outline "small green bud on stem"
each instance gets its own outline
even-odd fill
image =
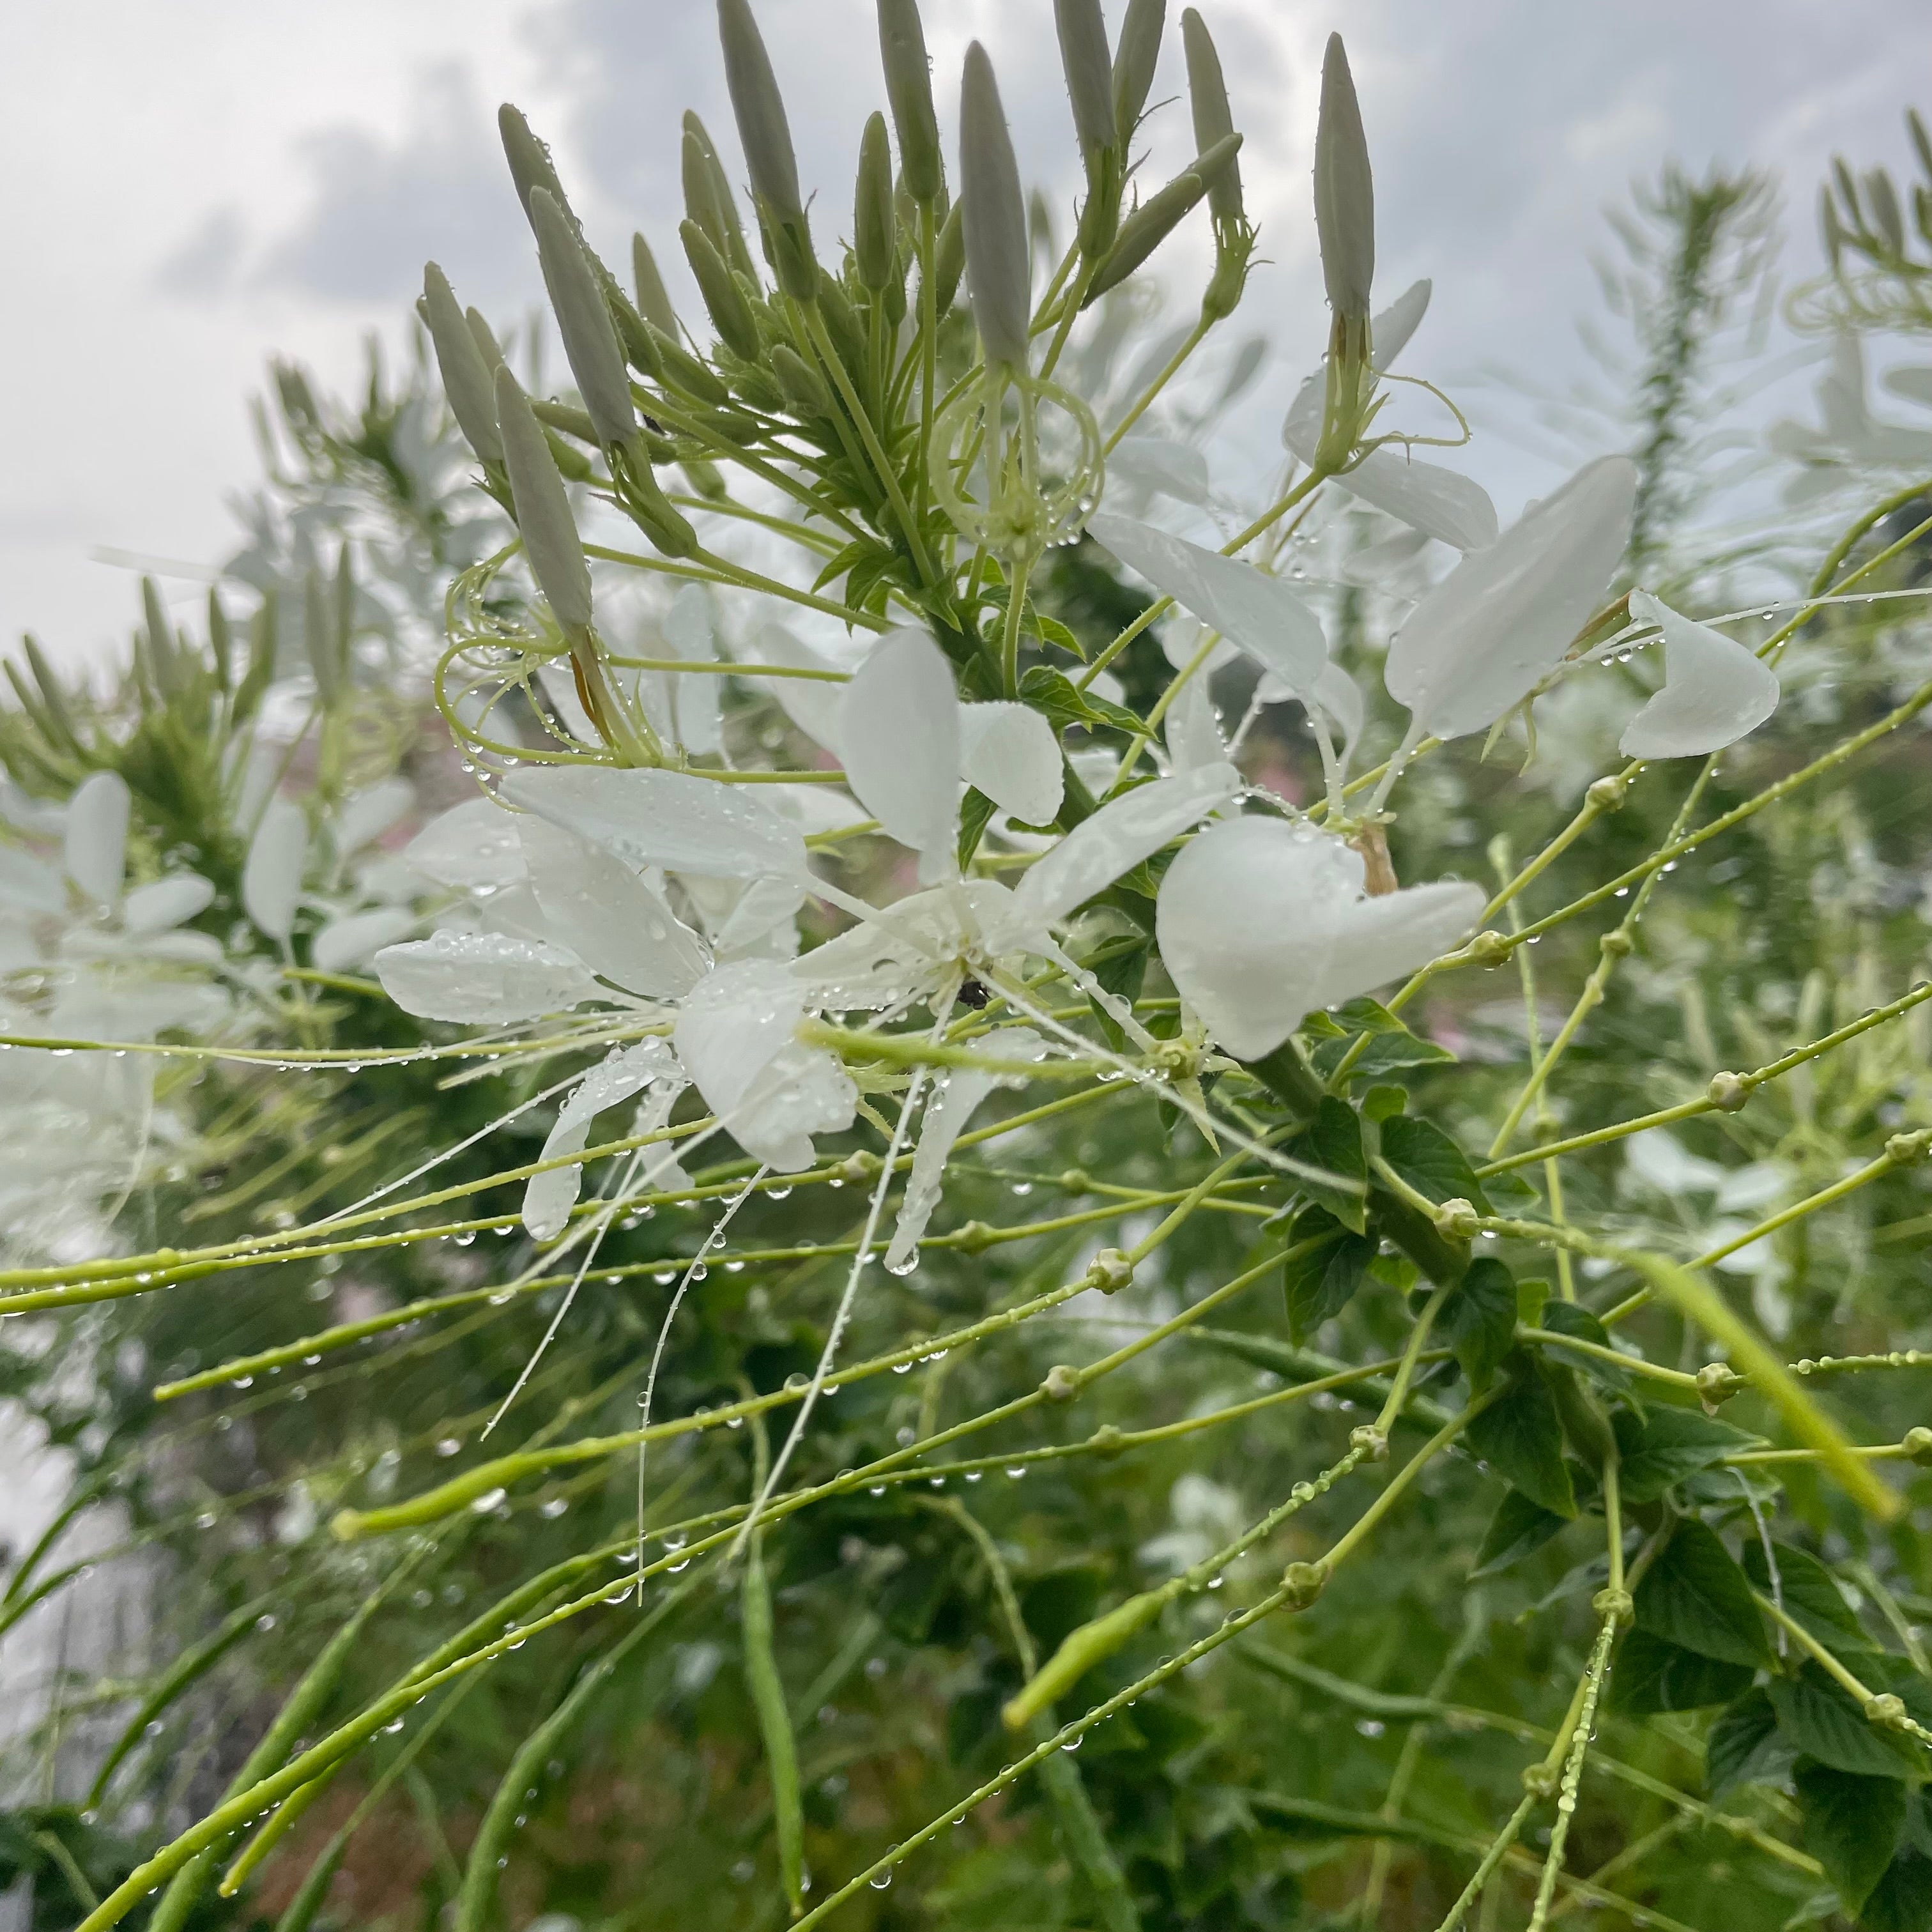
[[[867,120],[862,140],[855,196],[854,248],[860,283],[875,294],[884,290],[893,274],[896,249],[896,222],[891,156],[885,116],[875,112]]]
[[[496,412],[517,520],[533,574],[560,626],[568,635],[586,633],[592,618],[590,576],[563,484],[543,432],[520,386],[506,368],[499,368],[494,378]]]
[[[1243,136],[1232,133],[1210,152],[1200,155],[1128,217],[1088,286],[1084,302],[1090,303],[1135,272],[1210,190],[1214,180],[1234,164]]]
[[[627,442],[638,427],[624,362],[610,314],[588,257],[561,202],[545,188],[537,188],[529,196],[530,219],[537,238],[543,275],[570,366],[601,443],[608,447]]]
[[[1707,1098],[1715,1109],[1728,1113],[1741,1111],[1748,1101],[1754,1088],[1747,1077],[1733,1072],[1721,1071],[1713,1076],[1707,1088]]]
[[[1078,1393],[1080,1384],[1079,1372],[1070,1365],[1062,1364],[1052,1366],[1040,1386],[1042,1392],[1048,1400],[1060,1402],[1072,1401]]]
[[[1932,1467],[1932,1428],[1918,1424],[1906,1432],[1900,1443],[1909,1460],[1921,1467]]]
[[[933,272],[935,311],[942,316],[950,310],[956,298],[965,268],[963,204],[956,201],[950,210],[936,238]]]
[[[966,51],[962,83],[960,145],[965,264],[970,300],[988,368],[1024,370],[1028,368],[1030,308],[1030,272],[1024,205],[1014,153],[992,66],[983,47],[976,40]]]
[[[1134,1265],[1124,1252],[1115,1246],[1102,1249],[1089,1264],[1085,1278],[1088,1284],[1110,1296],[1130,1285],[1134,1277]]]
[[[1288,1564],[1282,1574],[1280,1587],[1283,1595],[1283,1607],[1293,1612],[1310,1608],[1322,1594],[1330,1574],[1328,1563],[1298,1562]]]
[[[1435,1227],[1445,1238],[1454,1241],[1469,1241],[1480,1230],[1480,1216],[1471,1202],[1462,1197],[1453,1197],[1438,1205],[1432,1217]]]
[[[694,112],[683,115],[681,148],[681,178],[688,217],[698,223],[717,250],[732,266],[756,281],[755,267],[748,250],[729,178],[704,122]]]
[[[1143,111],[1156,66],[1165,22],[1166,0],[1129,0],[1114,52],[1112,70],[1112,95],[1115,144],[1124,158]]]
[[[878,17],[881,59],[907,191],[916,202],[923,205],[935,202],[944,190],[943,163],[931,85],[930,68],[916,0],[878,0]]]
[[[503,453],[495,415],[493,374],[467,324],[446,277],[433,261],[425,266],[423,312],[447,398],[458,426],[478,458],[484,462],[501,464]]]
[[[675,335],[677,326],[676,314],[648,244],[640,232],[633,235],[632,248],[633,280],[637,308],[644,320],[665,334]]]

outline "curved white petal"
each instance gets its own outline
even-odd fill
[[[1524,515],[1491,546],[1472,553],[1413,610],[1391,644],[1384,666],[1387,688],[1423,730],[1448,740],[1486,728],[1510,710],[1558,663],[1580,628],[1595,610],[1629,539],[1637,473],[1630,459],[1617,455],[1593,461]]]
[[[1007,700],[963,704],[959,708],[961,775],[1000,808],[1027,824],[1051,823],[1060,808],[1064,795],[1064,770],[1059,742],[1046,718],[1028,706]]]
[[[403,850],[403,860],[435,882],[454,889],[490,892],[513,884],[525,876],[518,816],[490,800],[479,797],[458,804],[429,823]]]
[[[596,1114],[643,1090],[656,1079],[676,1078],[680,1072],[674,1057],[664,1042],[652,1039],[613,1054],[587,1072],[563,1104],[539,1156],[544,1162],[581,1152]],[[562,1232],[580,1191],[581,1167],[572,1164],[533,1175],[527,1184],[520,1216],[528,1233],[537,1240],[548,1240]]]
[[[289,937],[299,902],[308,842],[308,829],[304,813],[294,802],[279,796],[271,799],[265,808],[246,856],[241,882],[241,898],[248,915],[266,935],[280,940]]]
[[[1250,565],[1122,517],[1099,512],[1088,519],[1088,532],[1118,560],[1300,692],[1311,688],[1328,661],[1328,644],[1318,620],[1288,585]]]
[[[1412,888],[1372,900],[1363,896],[1363,860],[1338,838],[1272,818],[1248,817],[1213,826],[1191,840],[1166,871],[1156,904],[1156,935],[1163,961],[1178,988],[1225,1051],[1244,1060],[1260,1058],[1280,1044],[1310,1011],[1362,992],[1423,964],[1460,940],[1480,916],[1484,896],[1474,886],[1446,883]]]
[[[368,962],[377,951],[398,942],[419,924],[418,915],[410,907],[382,907],[333,919],[316,933],[310,949],[311,964],[321,972],[337,973]]]
[[[500,790],[507,801],[607,848],[630,864],[716,878],[797,877],[805,871],[805,848],[800,830],[742,787],[664,770],[560,766],[518,771],[506,778]]]
[[[1628,757],[1657,759],[1709,754],[1738,740],[1769,718],[1778,705],[1781,691],[1775,672],[1746,646],[1714,628],[1681,616],[1646,592],[1634,591],[1629,599],[1632,619],[1659,626],[1664,634],[1666,682],[1625,728],[1619,748]]]
[[[415,805],[416,788],[402,778],[390,778],[366,788],[346,800],[333,817],[329,829],[334,850],[339,854],[351,854],[390,830]]]
[[[1118,479],[1149,496],[1158,493],[1193,506],[1206,506],[1212,490],[1205,454],[1192,445],[1174,440],[1144,434],[1132,434],[1124,439],[1106,460],[1109,486]]]
[[[838,716],[845,685],[824,678],[767,677],[746,680],[753,688],[776,700],[797,728],[835,757],[842,756],[838,735]],[[841,668],[782,626],[768,621],[754,630],[744,655],[748,661],[784,665],[795,669],[824,672]]]
[[[1387,446],[1372,451],[1359,465],[1334,479],[1337,486],[1427,536],[1466,552],[1486,547],[1497,540],[1498,526],[1495,507],[1486,492],[1474,481],[1439,465],[1411,458],[1400,448]]]
[[[434,1019],[500,1024],[536,1017],[607,995],[574,956],[559,946],[498,934],[443,932],[424,940],[389,946],[375,956],[374,968],[388,995],[407,1012]]]
[[[58,914],[66,909],[67,902],[64,880],[55,868],[15,845],[0,844],[0,905]]]
[[[674,696],[676,736],[687,752],[702,754],[718,752],[721,743],[720,677],[710,674],[668,674]],[[662,628],[668,654],[689,662],[715,662],[718,656],[709,593],[701,584],[691,584],[682,588],[674,599]]]
[[[1227,762],[1228,750],[1204,668],[1185,684],[1167,712],[1163,734],[1169,759],[1175,772],[1186,772]]]
[[[131,934],[158,934],[178,926],[204,910],[215,896],[212,882],[196,873],[176,874],[130,891],[123,904],[122,916],[124,929]]]
[[[891,836],[920,854],[920,881],[928,884],[952,870],[960,784],[961,728],[952,672],[944,653],[923,630],[904,626],[884,636],[844,689],[838,715],[838,733],[848,786]]]
[[[118,896],[122,880],[131,799],[128,788],[117,772],[94,772],[77,788],[69,802],[65,818],[63,858],[67,874],[88,897],[103,904],[111,904]]]
[[[598,974],[647,998],[676,999],[698,983],[711,963],[704,943],[628,866],[604,848],[531,814],[520,820],[520,836],[530,879],[551,936]]]
[[[1015,917],[1030,929],[1038,930],[1064,920],[1074,909],[1214,810],[1238,795],[1244,781],[1232,766],[1225,764],[1142,785],[1106,805],[1079,825],[1028,870],[1015,892]]]

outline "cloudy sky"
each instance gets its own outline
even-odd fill
[[[110,649],[132,616],[129,556],[206,566],[233,544],[224,497],[256,471],[245,402],[272,351],[299,356],[336,382],[352,378],[370,330],[395,340],[426,256],[441,260],[464,298],[506,317],[520,311],[536,286],[533,260],[494,142],[494,108],[514,98],[550,140],[593,239],[616,261],[638,225],[674,256],[679,111],[695,106],[727,146],[730,124],[706,0],[44,0],[14,14],[0,129],[0,255],[10,270],[0,332],[0,640],[29,628],[66,656]],[[1575,321],[1596,306],[1588,256],[1608,241],[1601,211],[1665,159],[1776,166],[1796,203],[1787,272],[1813,266],[1814,186],[1833,151],[1906,170],[1900,112],[1917,81],[1932,98],[1932,10],[1922,0],[1355,0],[1345,13],[1330,0],[1204,0],[1247,140],[1242,164],[1269,264],[1257,274],[1240,320],[1274,339],[1278,394],[1317,355],[1324,334],[1307,185],[1321,44],[1332,26],[1346,26],[1376,165],[1382,290],[1432,276],[1436,307],[1406,367],[1464,385],[1481,437],[1467,461],[1508,506],[1555,472],[1505,434],[1508,400],[1472,380],[1485,368],[1559,388],[1583,370]],[[823,190],[824,226],[843,232],[860,125],[881,98],[871,0],[761,0],[759,12],[789,100],[805,182]],[[1076,170],[1047,0],[929,0],[926,9],[944,116],[966,40],[983,38],[998,68],[1025,173],[1070,190]],[[1187,138],[1184,107],[1156,124],[1154,174],[1163,176]],[[1178,32],[1172,25],[1154,98],[1181,88]]]

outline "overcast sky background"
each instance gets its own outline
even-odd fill
[[[708,0],[28,0],[14,13],[0,104],[0,257],[8,269],[0,344],[0,644],[29,628],[64,657],[112,650],[132,622],[135,584],[103,550],[209,565],[236,541],[224,498],[257,473],[246,406],[272,352],[308,360],[328,382],[353,380],[370,329],[397,343],[426,256],[441,260],[464,298],[506,318],[524,311],[538,286],[533,254],[495,142],[494,107],[513,98],[549,140],[593,241],[620,262],[634,225],[675,258],[679,111],[696,107],[739,172]],[[1241,164],[1266,256],[1236,325],[1274,338],[1273,413],[1325,338],[1308,188],[1320,50],[1331,27],[1345,26],[1375,164],[1383,297],[1430,274],[1436,308],[1404,367],[1456,384],[1480,434],[1463,462],[1510,508],[1555,479],[1553,465],[1502,433],[1522,410],[1468,380],[1487,367],[1558,388],[1587,372],[1576,320],[1598,310],[1588,256],[1609,242],[1602,212],[1664,160],[1766,164],[1784,176],[1792,209],[1786,273],[1816,266],[1815,187],[1832,152],[1910,174],[1900,112],[1914,96],[1932,109],[1932,8],[1924,0],[1204,0],[1246,140]],[[882,98],[872,0],[761,0],[758,11],[784,87],[820,234],[845,233],[860,128]],[[927,0],[928,29],[948,145],[961,52],[977,36],[994,55],[1026,177],[1067,194],[1077,174],[1047,0]],[[1150,178],[1162,178],[1190,142],[1184,104],[1156,123]],[[1183,91],[1176,4],[1154,98]]]

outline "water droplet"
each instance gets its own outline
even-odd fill
[[[435,1445],[435,1454],[440,1457],[448,1458],[460,1453],[462,1445],[460,1439],[453,1437],[446,1437],[438,1441]]]
[[[1028,1473],[1026,1466],[1010,1466],[1006,1468],[1004,1473],[1009,1479],[1017,1480],[1024,1478]]]
[[[472,1512],[479,1514],[486,1514],[493,1511],[506,1499],[506,1491],[501,1486],[491,1489],[472,1500],[470,1507]]]
[[[902,1277],[915,1271],[920,1265],[920,1256],[916,1249],[896,1259],[888,1259],[886,1264],[888,1273]]]
[[[889,1888],[892,1882],[892,1873],[888,1869],[877,1873],[869,1880],[868,1882],[872,1888],[882,1891]]]

